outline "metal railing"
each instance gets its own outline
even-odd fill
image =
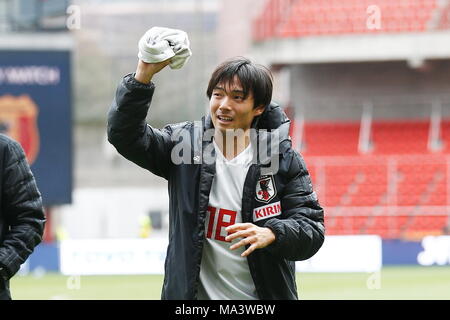
[[[363,188],[372,184],[381,186],[382,192],[378,192],[379,200],[373,206],[365,208],[359,204],[355,210],[367,214],[392,214],[392,210],[401,211],[408,214],[420,214],[424,212],[429,212],[432,207],[450,213],[450,154],[433,154],[431,155],[404,155],[342,156],[316,157],[304,157],[313,180],[313,184],[320,201],[327,207],[332,202],[332,212],[336,214],[348,214],[352,209],[348,209],[354,201],[347,198],[355,198],[359,196]],[[340,194],[341,201],[330,201],[330,195],[336,196],[330,188],[345,184],[332,179],[338,179],[336,174],[330,173],[330,168],[334,172],[349,172],[346,181],[345,192]],[[424,176],[423,181],[417,181],[417,186],[413,192],[405,192],[412,177],[420,177],[422,173]],[[412,205],[406,203],[402,200],[410,194],[414,194],[417,198],[417,202]],[[429,202],[432,195],[438,195],[442,197],[440,201]],[[410,171],[403,166],[410,168],[423,168],[428,172]],[[437,185],[441,186],[445,183],[445,195],[438,192]],[[428,205],[428,203],[437,203],[438,205]],[[376,168],[377,172],[373,172]],[[426,210],[421,210],[426,207]]]

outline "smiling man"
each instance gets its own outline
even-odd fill
[[[191,122],[169,125],[160,130],[147,125],[145,120],[155,87],[152,81],[154,75],[169,64],[170,60],[158,63],[146,63],[140,60],[136,72],[125,76],[119,86],[108,116],[108,139],[123,156],[151,172],[168,180],[170,203],[169,222],[169,243],[166,259],[162,299],[298,299],[295,277],[295,261],[309,259],[320,249],[324,240],[323,211],[312,188],[308,172],[300,155],[292,149],[289,135],[289,120],[279,106],[272,102],[272,78],[269,70],[244,58],[235,58],[220,64],[212,74],[207,90],[210,107],[209,115],[203,118],[200,127]],[[270,140],[272,146],[275,140],[276,148],[269,148],[269,159],[276,160],[278,165],[274,167],[262,158],[259,148]],[[183,151],[182,162],[174,158],[180,154],[172,152],[177,144],[188,145]]]

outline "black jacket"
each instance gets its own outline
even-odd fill
[[[1,206],[0,213],[0,268],[3,268],[0,274],[0,299],[10,299],[9,280],[19,269],[33,251],[36,245],[41,242],[44,229],[45,219],[41,196],[39,192],[33,175],[26,160],[24,152],[19,143],[0,133],[0,202]]]
[[[169,196],[169,241],[165,266],[165,275],[161,299],[196,299],[198,286],[203,244],[205,236],[205,220],[210,191],[215,172],[215,154],[206,150],[211,150],[212,136],[204,134],[209,129],[213,128],[210,117],[203,118],[201,123],[188,122],[166,126],[160,130],[152,128],[145,121],[154,90],[154,84],[147,85],[140,83],[131,75],[127,75],[118,86],[115,97],[108,115],[108,139],[123,156],[151,172],[168,180]],[[259,299],[297,299],[297,291],[295,279],[295,261],[308,259],[314,255],[322,245],[324,240],[323,212],[313,191],[309,175],[304,162],[300,155],[291,148],[291,142],[288,136],[289,121],[279,106],[272,103],[253,125],[269,140],[272,135],[259,129],[279,129],[282,138],[278,141],[279,151],[279,168],[276,174],[264,173],[273,179],[277,193],[270,203],[281,202],[282,214],[276,217],[272,217],[253,222],[254,209],[268,204],[257,200],[255,190],[262,171],[267,170],[270,163],[262,157],[256,163],[251,165],[245,180],[242,204],[242,221],[270,228],[276,236],[275,242],[265,248],[255,250],[247,259]],[[176,164],[171,161],[171,153],[175,146],[187,163]],[[179,146],[187,146],[186,150]]]

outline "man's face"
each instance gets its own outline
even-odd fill
[[[231,84],[226,84],[220,83],[213,89],[210,101],[210,110],[211,116],[215,129],[223,131],[241,129],[245,131],[249,129],[255,116],[260,115],[264,110],[264,106],[259,106],[254,109],[254,99],[253,94],[251,91],[244,101],[244,93],[239,80],[236,77]]]

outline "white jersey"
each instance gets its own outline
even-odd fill
[[[200,281],[198,299],[225,300],[229,299],[236,300],[252,300],[257,298],[255,286],[251,275],[246,257],[240,257],[245,250],[245,246],[230,251],[229,247],[243,238],[239,238],[229,242],[224,241],[227,234],[225,227],[242,222],[241,214],[243,190],[245,179],[252,160],[252,149],[250,145],[242,152],[230,161],[225,158],[215,142],[214,143],[216,154],[216,174],[212,183],[209,199],[209,203],[205,226],[206,237],[203,250],[200,274]]]

